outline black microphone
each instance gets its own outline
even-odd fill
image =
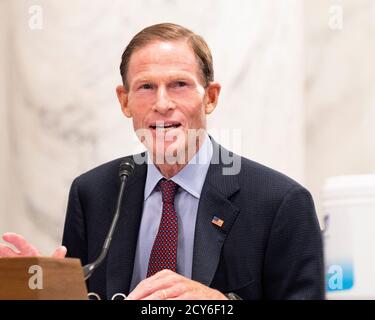
[[[127,179],[133,172],[135,167],[134,161],[130,158],[121,161],[119,168],[119,175],[121,183],[117,201],[115,213],[108,233],[106,238],[101,252],[98,258],[93,262],[84,266],[83,268],[84,278],[86,281],[92,275],[97,268],[104,260],[107,254],[117,222],[119,217],[121,204],[122,202],[123,194],[125,187]]]

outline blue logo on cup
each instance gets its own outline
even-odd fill
[[[353,286],[354,282],[354,278],[353,267],[351,263],[342,263],[328,264],[326,272],[326,290],[330,292],[335,291],[350,290]]]

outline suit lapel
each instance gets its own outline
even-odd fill
[[[123,293],[128,294],[128,292],[132,276],[136,247],[144,200],[144,191],[147,169],[147,165],[144,164],[136,166],[133,176],[130,177],[125,189],[121,212],[116,229],[113,236],[112,243],[108,253],[107,264],[107,298],[112,297],[116,293]]]
[[[240,210],[230,201],[230,197],[240,189],[237,175],[222,175],[224,166],[221,159],[220,155],[222,148],[225,152],[229,152],[221,147],[211,138],[213,145],[213,159],[219,159],[218,164],[211,164],[207,173],[207,177],[202,190],[198,209],[195,233],[193,258],[192,279],[200,282],[208,286],[211,284],[218,265],[223,244]],[[223,221],[222,227],[215,225],[212,221],[214,216]]]

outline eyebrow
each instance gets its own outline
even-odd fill
[[[170,75],[166,75],[164,79],[165,80],[178,80],[179,78],[182,79],[191,80],[195,81],[195,79],[191,76],[186,73],[182,73],[180,72],[178,73],[174,73]],[[135,78],[133,81],[134,85],[135,84],[146,82],[153,82],[153,78],[152,76],[148,77],[146,76],[142,76],[138,78]]]

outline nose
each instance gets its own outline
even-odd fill
[[[159,113],[164,114],[170,110],[175,108],[175,103],[171,100],[165,87],[161,86],[157,89],[157,94],[155,103],[153,107],[153,110],[159,112]]]

